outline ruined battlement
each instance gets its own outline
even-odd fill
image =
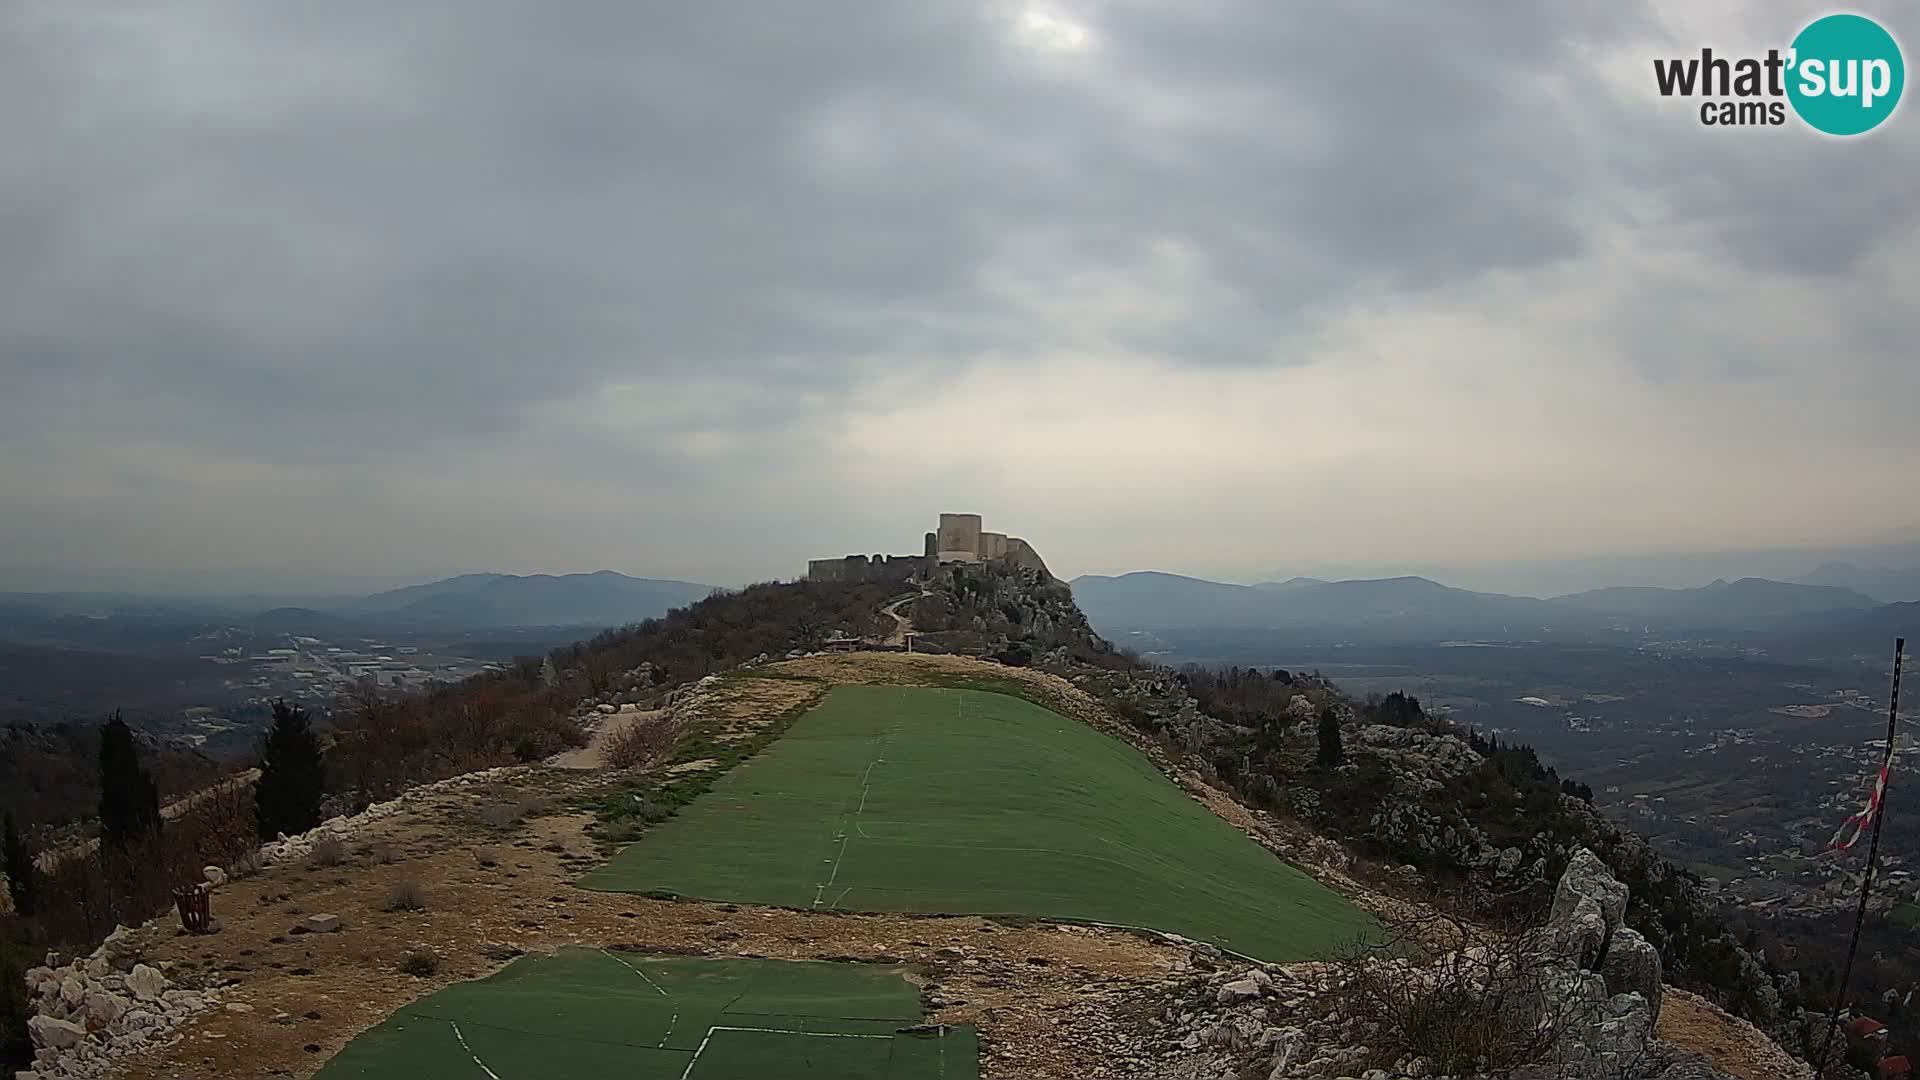
[[[1000,533],[984,531],[979,514],[941,513],[936,531],[926,532],[921,555],[854,555],[809,561],[808,580],[847,582],[899,581],[928,576],[941,565],[954,563],[1001,562],[1036,570],[1044,576],[1051,576],[1043,560],[1025,540]]]

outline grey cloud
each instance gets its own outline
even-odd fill
[[[728,494],[764,497],[768,472],[829,449],[853,396],[888,372],[935,396],[980,355],[1140,354],[1179,370],[1279,367],[1323,358],[1322,322],[1346,306],[1471,305],[1483,279],[1577,266],[1618,244],[1625,204],[1727,274],[1792,272],[1847,282],[1915,223],[1913,124],[1843,149],[1799,132],[1711,133],[1603,92],[1585,66],[1663,32],[1651,5],[1063,4],[1092,34],[1084,56],[1033,54],[1009,42],[1014,7],[936,3],[410,3],[206,3],[130,11],[38,0],[11,8],[0,41],[0,331],[0,449],[75,463],[167,444],[199,458],[295,467],[417,468],[459,489],[499,454],[580,485],[578,503],[629,497],[693,519],[738,513]],[[1657,389],[1717,350],[1723,375],[1759,378],[1783,361],[1726,352],[1691,314],[1723,300],[1710,284],[1674,282],[1628,294],[1603,320]],[[1840,332],[1882,364],[1911,327],[1892,313]],[[45,522],[19,541],[46,548]]]

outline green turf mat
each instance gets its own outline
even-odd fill
[[[850,686],[836,688],[771,747],[729,772],[707,793],[581,880],[586,887],[617,891],[668,890],[688,897],[834,910],[1025,915],[1148,927],[1182,934],[1274,962],[1303,959],[1377,932],[1377,924],[1342,898],[1278,859],[1181,791],[1130,746],[1036,705],[1007,695],[956,689]]]
[[[688,1080],[764,1080],[775,1077],[785,1080],[890,1080],[892,1038],[885,1036],[845,1035],[814,1035],[752,1029],[727,1028],[715,1030],[695,1061]]]
[[[899,966],[665,956],[576,948],[548,956],[525,957],[487,979],[451,986],[407,1006],[348,1045],[320,1070],[319,1079],[443,1077],[508,1080],[553,1076],[661,1080],[804,1076],[870,1077],[874,1080],[975,1080],[978,1044],[971,1028],[951,1028],[940,1039],[901,1031],[922,1021],[919,993]]]

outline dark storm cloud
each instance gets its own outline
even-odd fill
[[[323,517],[389,516],[422,488],[465,494],[513,467],[551,487],[555,514],[627,501],[696,522],[772,496],[767,479],[908,396],[936,397],[981,357],[1116,354],[1196,376],[1327,363],[1328,328],[1345,314],[1474,307],[1487,280],[1556,274],[1657,245],[1683,250],[1686,266],[1608,285],[1583,318],[1657,388],[1691,377],[1762,379],[1784,363],[1711,326],[1734,274],[1821,276],[1857,299],[1862,272],[1915,223],[1913,126],[1840,148],[1802,132],[1707,133],[1684,115],[1649,117],[1648,42],[1685,52],[1665,12],[1648,5],[758,3],[203,3],[136,9],[36,0],[0,16],[0,450],[22,462],[9,502],[35,513],[97,521],[84,493],[138,466],[163,517],[167,485],[235,485],[247,469],[363,469],[349,494],[305,503]],[[1859,364],[1888,364],[1908,320],[1858,300]],[[239,494],[197,501],[181,535],[256,507]],[[45,520],[12,535],[37,565],[60,563]],[[1789,33],[1805,14],[1785,4],[1764,16]],[[892,375],[909,380],[876,403],[856,400]]]

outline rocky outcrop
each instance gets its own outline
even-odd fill
[[[1421,963],[1384,955],[1335,963],[1217,970],[1192,976],[1170,989],[1153,1027],[1158,1040],[1146,1047],[1165,1063],[1160,1075],[1176,1077],[1360,1078],[1370,1080],[1434,1077],[1440,1067],[1392,1016],[1370,1012],[1355,983],[1369,978],[1403,991],[1399,1000],[1413,1000],[1427,986],[1464,1008],[1485,1009],[1492,1022],[1510,1024],[1517,1038],[1541,1037],[1532,1060],[1511,1076],[1528,1080],[1732,1080],[1708,1062],[1659,1041],[1654,1034],[1664,990],[1658,952],[1623,921],[1629,893],[1590,851],[1580,849],[1558,882],[1546,928],[1528,937],[1478,945]],[[1463,1079],[1489,1074],[1454,1072]]]
[[[34,1067],[19,1074],[27,1080],[106,1077],[116,1075],[118,1059],[171,1042],[176,1029],[190,1017],[218,1003],[214,992],[176,986],[163,972],[140,961],[139,932],[119,926],[90,956],[63,964],[51,953],[46,966],[31,968],[23,976],[33,1011],[27,1026],[35,1047]]]

